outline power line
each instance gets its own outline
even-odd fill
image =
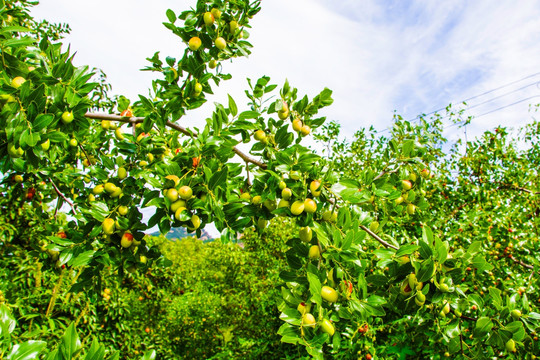
[[[516,80],[506,84],[479,94],[468,98],[458,102],[456,103],[464,103],[477,98],[491,93],[512,85],[533,77],[540,75],[540,71],[536,73],[532,74],[518,80]],[[438,109],[426,114],[422,114],[422,116],[425,116],[434,114],[438,112],[446,109],[446,107],[445,107]],[[407,121],[412,121],[418,118],[421,115],[419,115],[414,118]],[[526,86],[527,87],[538,82],[534,82]]]
[[[469,101],[483,96],[494,92],[515,84],[534,77],[540,75],[540,72],[538,72],[524,77],[493,89],[489,90],[477,95],[468,98],[459,102],[460,103],[465,103]],[[522,90],[528,87],[535,85],[539,88],[540,81],[535,81],[524,86],[506,93],[480,103],[472,106],[468,107],[468,109],[476,108],[477,107],[496,100]],[[536,95],[531,97],[523,99],[511,104],[509,104],[487,112],[475,117],[476,118],[498,111],[536,97],[539,97],[540,95]],[[414,118],[407,120],[408,122],[417,121],[426,116],[434,114],[443,110],[447,109],[447,107],[443,107],[426,114],[419,115]],[[377,132],[378,133],[389,131],[392,127],[391,126]],[[449,118],[451,115],[446,115],[438,119],[443,120],[446,118]],[[449,127],[455,126],[464,122],[463,121],[455,124],[450,125]],[[431,121],[433,122],[437,120]]]

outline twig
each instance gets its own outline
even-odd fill
[[[94,165],[93,161],[91,159],[88,154],[85,150],[83,146],[79,142],[79,147],[83,152],[90,165]]]
[[[516,259],[513,255],[509,254],[508,257],[509,258],[516,263],[528,269],[534,269],[534,266],[531,265],[523,262],[522,260]]]
[[[49,179],[57,194],[65,201],[69,204],[74,214],[76,214],[77,213],[72,202],[68,200],[64,194],[60,191],[54,182],[50,176]]]
[[[376,240],[383,245],[388,248],[392,248],[392,249],[396,250],[400,249],[398,247],[387,242],[381,238],[373,232],[368,228],[363,225],[360,225],[360,228],[365,231],[372,237]]]

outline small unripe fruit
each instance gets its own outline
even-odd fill
[[[277,206],[278,210],[280,208],[289,207],[290,205],[289,201],[288,201],[284,199],[280,199],[280,201],[279,201]]]
[[[198,37],[193,37],[189,40],[188,45],[188,46],[192,51],[196,51],[201,47],[202,43],[200,38]]]
[[[178,192],[175,188],[172,188],[167,190],[165,195],[170,202],[173,203],[177,201],[179,197],[179,193]]]
[[[208,65],[210,69],[214,69],[216,68],[218,63],[217,62],[215,59],[214,59],[210,60],[210,61]]]
[[[294,170],[292,170],[291,172],[290,170],[289,177],[293,180],[299,180],[300,178],[300,173],[298,171]]]
[[[25,81],[26,83],[26,81],[23,77],[19,76],[16,77],[11,80],[11,85],[15,88],[20,88]]]
[[[222,13],[219,9],[215,8],[212,8],[210,12],[211,12],[211,14],[215,17],[213,18],[218,19],[220,18]]]
[[[283,104],[282,109],[278,111],[278,115],[279,119],[284,120],[288,118],[290,113],[289,110],[287,103],[283,102]]]
[[[304,211],[307,213],[311,213],[311,214],[315,213],[317,209],[317,205],[315,201],[313,199],[307,198],[304,202]]]
[[[43,151],[48,151],[50,147],[50,139],[47,139],[46,141],[41,144],[41,147]]]
[[[318,245],[314,245],[309,248],[309,253],[308,257],[311,259],[318,259],[320,256],[320,250]]]
[[[244,192],[240,195],[240,199],[244,201],[249,202],[251,201],[251,196],[248,192]]]
[[[284,188],[281,193],[281,197],[285,200],[289,200],[291,198],[292,194],[292,190],[289,188]]]
[[[191,198],[193,194],[192,189],[188,186],[183,186],[179,189],[178,193],[181,198],[185,200],[187,200]]]
[[[192,223],[194,229],[198,229],[200,227],[201,223],[201,221],[198,215],[192,215],[191,219],[191,223]]]
[[[197,82],[194,86],[194,96],[196,97],[200,95],[203,89],[203,88],[202,84],[201,84]]]
[[[313,233],[312,234],[312,229],[309,227],[308,226],[300,228],[299,233],[299,237],[301,241],[308,243],[311,241]]]
[[[304,208],[305,206],[303,201],[295,201],[291,206],[290,210],[293,215],[300,215],[304,210]]]
[[[121,246],[124,248],[129,248],[133,243],[133,236],[131,233],[125,232],[127,233],[124,233],[121,239]]]
[[[251,199],[253,205],[259,205],[262,201],[262,197],[259,195],[255,195],[257,196],[253,196],[252,201]]]
[[[254,134],[254,139],[261,142],[265,142],[267,139],[266,133],[262,130],[257,130]]]
[[[413,215],[414,214],[416,210],[416,206],[414,204],[410,203],[407,206],[407,212],[409,215]]]
[[[399,196],[401,197],[396,198],[394,201],[396,205],[397,205],[401,204],[404,200],[403,196]]]
[[[69,112],[67,111],[63,113],[61,117],[61,121],[65,124],[71,123],[74,119],[74,117],[73,112]]]
[[[337,301],[338,299],[338,293],[332,288],[328,286],[323,286],[321,290],[321,297],[325,300],[331,303],[333,303]]]
[[[74,138],[72,138],[71,140],[70,138],[69,145],[72,147],[77,147],[78,143],[78,141]]]
[[[411,189],[412,188],[412,184],[410,180],[402,180],[402,186],[403,190],[407,191]]]
[[[114,220],[110,218],[106,218],[102,223],[103,232],[107,235],[111,235],[114,234],[115,228],[116,227],[115,222]]]
[[[510,339],[506,342],[505,346],[506,350],[510,352],[516,352],[516,348],[515,341],[512,339]]]
[[[101,124],[102,129],[107,130],[110,128],[110,121],[108,120],[103,120],[102,119]]]
[[[316,321],[314,317],[311,313],[305,313],[302,317],[302,325],[304,326],[315,327],[316,323]]]
[[[448,292],[449,290],[449,286],[445,283],[441,283],[439,286],[439,290],[442,292]]]
[[[302,302],[297,306],[297,310],[303,315],[308,312],[309,312],[311,308],[311,304],[307,304],[303,302]]]
[[[108,182],[104,185],[104,190],[110,194],[114,193],[117,189],[117,186],[115,184]]]
[[[268,200],[270,199],[263,201],[263,205],[271,212],[277,209],[277,205],[275,200]]]
[[[446,315],[447,314],[450,312],[450,305],[448,302],[442,307],[444,308],[440,311]]]
[[[115,136],[117,140],[121,141],[125,139],[125,137],[123,133],[121,128],[119,126],[115,131]]]
[[[234,33],[238,28],[239,27],[237,21],[234,21],[234,20],[230,22],[229,25],[230,32],[234,34]]]
[[[123,178],[124,180],[127,176],[127,171],[124,167],[120,167],[117,172],[117,177],[122,180]]]
[[[320,326],[322,331],[325,333],[326,333],[331,336],[333,336],[335,329],[331,321],[327,319],[323,319]]]
[[[118,211],[118,213],[122,216],[123,216],[127,215],[128,211],[129,210],[127,206],[121,205],[123,206],[119,206]]]
[[[93,190],[93,193],[97,195],[103,193],[104,189],[104,186],[100,184],[98,185],[96,185]]]
[[[303,125],[300,131],[303,136],[306,136],[310,134],[311,130],[311,128],[307,125]]]
[[[512,310],[510,314],[511,314],[512,318],[515,318],[513,319],[518,320],[521,316],[522,314],[520,310],[516,309]]]
[[[109,195],[113,198],[115,198],[120,197],[122,194],[122,188],[118,187],[117,187],[114,192]]]
[[[329,210],[328,210],[323,213],[322,217],[324,221],[335,222],[337,219],[337,213]]]
[[[287,185],[284,181],[280,181],[279,185],[278,185],[280,190],[282,190],[286,188],[287,186]]]
[[[215,39],[215,46],[220,50],[224,50],[227,46],[226,40],[222,37],[219,37]]]
[[[260,218],[257,221],[257,225],[260,229],[264,229],[268,225],[268,221],[266,219]]]
[[[301,120],[297,118],[292,121],[292,127],[294,131],[299,132],[301,131],[303,124],[302,120]]]
[[[179,185],[180,181],[179,177],[175,175],[168,175],[164,178],[174,181],[174,185],[175,187]]]
[[[206,12],[203,16],[203,18],[205,25],[209,26],[213,25],[215,20],[214,15],[210,12]]]
[[[24,179],[23,178],[22,176],[18,174],[19,175],[15,175],[14,178],[13,178],[16,183],[22,183]]]
[[[170,208],[172,212],[176,212],[179,208],[184,207],[185,209],[186,205],[186,201],[181,199],[182,200],[178,200],[171,204]]]
[[[316,197],[320,196],[322,191],[322,185],[320,181],[318,180],[313,180],[310,184],[310,190],[313,196]]]
[[[377,221],[373,221],[370,225],[369,228],[372,232],[376,232],[377,231],[379,227],[379,223]]]

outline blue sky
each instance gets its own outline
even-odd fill
[[[448,1],[414,0],[409,1],[349,0],[337,1],[325,0],[264,0],[262,10],[253,20],[250,40],[254,46],[252,56],[225,65],[225,70],[233,74],[233,80],[226,82],[211,101],[225,101],[228,92],[241,104],[246,77],[255,78],[267,74],[280,85],[286,78],[303,93],[314,95],[325,86],[334,89],[335,104],[324,115],[341,123],[345,134],[352,134],[358,127],[373,125],[380,130],[390,125],[394,111],[408,119],[446,106],[540,72],[540,2],[533,0],[502,0]],[[91,1],[45,0],[33,12],[35,16],[72,24],[73,31],[68,40],[77,52],[77,62],[102,68],[108,75],[114,91],[135,98],[138,93],[145,93],[151,81],[151,74],[137,71],[145,65],[145,58],[160,50],[162,55],[181,55],[182,45],[161,24],[165,19],[165,9],[170,8],[178,12],[196,1],[155,0],[151,3],[140,0]],[[531,96],[540,95],[538,75],[473,100],[470,105],[486,102],[469,110],[468,115],[479,115]],[[479,118],[468,128],[469,136],[499,124],[514,125],[530,121],[527,101]],[[187,117],[186,124],[196,124],[211,114],[211,104]],[[453,128],[452,136],[459,137],[462,133]],[[540,102],[540,97],[530,100]]]
[[[201,125],[211,113],[214,101],[226,103],[228,94],[232,95],[240,107],[245,99],[246,77],[254,79],[267,74],[275,83],[282,84],[286,78],[303,94],[314,96],[325,87],[333,89],[335,102],[323,114],[342,125],[344,136],[350,136],[360,127],[372,125],[381,131],[391,124],[394,111],[407,119],[414,119],[418,114],[431,112],[483,93],[489,93],[471,100],[468,115],[480,115],[528,97],[537,96],[530,101],[540,102],[540,74],[518,81],[540,71],[540,3],[536,0],[477,0],[473,1],[459,0],[392,0],[263,0],[261,13],[253,19],[250,41],[254,46],[252,56],[224,64],[224,70],[233,74],[233,79],[223,83],[206,106],[191,113],[180,121],[185,126]],[[145,59],[160,50],[162,55],[181,56],[184,45],[160,24],[166,20],[165,12],[169,7],[178,13],[196,1],[158,0],[95,0],[91,1],[57,0],[44,0],[33,12],[34,16],[57,22],[69,22],[73,30],[68,40],[76,54],[76,63],[90,65],[104,70],[113,86],[113,92],[137,99],[137,93],[147,93],[153,74],[138,71],[146,65]],[[517,126],[530,121],[529,102],[525,102],[475,119],[467,128],[468,139],[498,125]],[[445,135],[451,140],[464,138],[464,130],[452,126]]]

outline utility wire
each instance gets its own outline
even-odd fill
[[[466,102],[483,96],[520,82],[533,77],[540,75],[540,71],[520,79],[495,88],[474,96],[468,98],[459,102],[460,103],[466,103]],[[516,92],[520,91],[528,87],[535,85],[538,87],[540,86],[540,81],[535,81],[519,88],[493,98],[474,105],[466,108],[471,109],[485,104],[509,95]],[[519,100],[519,101],[512,103],[484,113],[474,117],[476,118],[495,112],[531,99],[540,96],[540,95],[536,95],[531,97]],[[436,113],[446,109],[448,107],[444,107],[425,114],[419,115],[412,119],[406,120],[410,122],[414,121],[418,121],[422,118]],[[388,127],[376,133],[382,133],[391,130],[392,127]],[[447,115],[435,120],[443,120],[450,117],[452,115]],[[459,125],[464,123],[464,121],[447,126],[451,127]],[[447,127],[443,128],[446,129]]]

